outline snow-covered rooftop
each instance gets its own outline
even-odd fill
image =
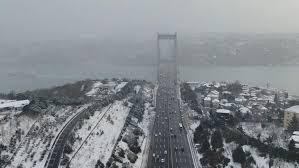
[[[16,101],[4,102],[0,104],[0,109],[5,108],[13,107],[17,108],[18,107],[22,107],[29,104],[31,102],[28,100],[19,100],[21,101]]]
[[[211,101],[211,97],[206,97],[205,96],[204,101]]]
[[[293,106],[289,108],[285,109],[285,111],[295,113],[299,113],[299,105],[295,105],[297,106]]]
[[[241,111],[239,112],[246,114],[246,113],[250,113],[251,112],[249,108],[245,107],[241,107],[239,110]]]
[[[299,135],[292,135],[290,139],[292,139],[296,142],[298,143],[299,141]]]
[[[225,91],[221,93],[225,94],[231,94],[231,92],[227,91]]]
[[[230,110],[224,109],[217,109],[217,111],[215,112],[219,113],[223,113],[230,114],[232,112]]]
[[[215,99],[211,102],[215,103],[219,103],[219,100],[217,99]]]

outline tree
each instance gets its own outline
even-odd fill
[[[199,151],[201,153],[205,153],[206,151],[210,150],[210,144],[207,138],[207,136],[203,141],[203,142]]]
[[[242,83],[241,85],[239,81],[235,81],[234,83],[231,83],[227,85],[227,90],[231,92],[235,95],[237,95],[241,93],[243,88]]]
[[[123,149],[120,148],[120,151],[118,153],[120,157],[124,158],[125,157],[125,153]]]
[[[106,166],[99,160],[98,160],[95,166],[95,168],[104,168]]]
[[[193,139],[195,143],[199,143],[200,142],[201,134],[203,130],[203,129],[202,125],[199,125],[195,130]]]
[[[278,94],[275,94],[274,99],[274,101],[277,105],[279,102]]]
[[[214,150],[215,149],[223,147],[223,141],[221,133],[219,130],[216,130],[212,135],[211,140],[211,144]]]
[[[243,150],[242,146],[238,146],[233,152],[232,155],[234,163],[235,162],[239,163],[243,165],[244,164],[246,160],[246,156],[244,151]]]
[[[288,146],[289,150],[294,150],[295,148],[295,142],[292,138]]]
[[[296,115],[297,114],[294,114],[292,119],[289,123],[288,126],[288,130],[292,132],[297,130],[298,126],[298,121]]]

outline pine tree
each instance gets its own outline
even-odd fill
[[[288,146],[289,150],[294,150],[295,148],[295,141],[292,139],[289,144]]]
[[[203,142],[199,151],[201,153],[205,153],[206,151],[210,150],[210,144],[207,138],[207,136],[203,141]]]
[[[246,156],[244,151],[243,150],[242,146],[238,146],[233,152],[232,155],[234,163],[235,162],[241,163],[242,165],[244,164],[246,160]]]
[[[216,130],[213,134],[211,138],[211,144],[213,148],[213,149],[217,149],[223,147],[223,141],[221,133],[219,130]]]
[[[200,137],[201,139],[201,134],[203,130],[203,129],[202,125],[199,125],[195,130],[193,139],[195,143],[199,143],[201,141]]]

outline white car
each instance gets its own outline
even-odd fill
[[[161,163],[164,163],[165,161],[165,159],[163,157],[161,160]]]
[[[164,154],[167,155],[167,150],[166,151],[165,149]]]

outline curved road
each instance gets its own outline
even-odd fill
[[[64,147],[69,135],[75,126],[78,121],[83,117],[85,113],[91,110],[96,110],[98,106],[99,105],[95,104],[85,109],[80,112],[75,116],[65,125],[63,129],[58,136],[52,146],[51,151],[49,155],[48,159],[45,164],[45,167],[50,168],[58,168],[58,167],[60,163],[60,159],[62,155]]]

